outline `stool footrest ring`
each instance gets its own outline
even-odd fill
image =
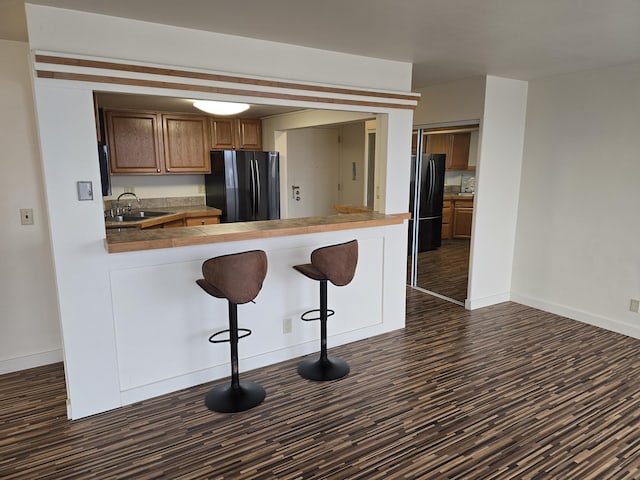
[[[215,333],[210,336],[208,340],[212,343],[222,343],[231,342],[231,338],[219,339],[214,338],[225,333],[230,333],[230,329],[226,329]],[[250,329],[242,328],[238,328],[238,332],[244,332],[244,334],[238,336],[238,340],[248,336],[252,333]]]
[[[313,309],[305,312],[300,316],[301,320],[306,321],[314,321],[319,320],[322,318],[319,316],[310,318],[308,315],[315,313],[320,314],[320,309]],[[327,309],[327,318],[331,316],[335,313],[333,309]]]

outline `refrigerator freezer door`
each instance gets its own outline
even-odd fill
[[[418,247],[419,252],[427,251],[436,249],[441,246],[441,239],[442,219],[441,215],[436,217],[421,219],[419,222]]]

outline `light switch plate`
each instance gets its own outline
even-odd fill
[[[78,200],[83,201],[89,200],[93,200],[93,189],[91,181],[78,181],[77,184],[78,196]]]

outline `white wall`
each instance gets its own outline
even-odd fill
[[[297,218],[315,216],[325,216],[335,213],[333,206],[338,200],[339,167],[340,147],[338,142],[339,132],[338,128],[314,127],[287,131],[286,179],[288,183],[280,186],[286,195],[288,205],[286,218]],[[295,191],[301,193],[293,199],[292,186],[300,187]]]
[[[636,64],[530,81],[522,181],[512,287],[514,300],[640,338],[640,316],[628,311],[630,298],[640,298],[640,224],[637,217],[640,204],[640,134],[640,65]]]
[[[282,195],[287,207],[283,212],[283,218],[295,218],[336,214],[335,205],[341,204],[364,205],[364,167],[365,125],[363,121],[358,123],[333,127],[316,127],[287,130],[287,144],[282,156],[281,170],[285,170],[281,183]],[[292,186],[297,186],[301,195],[292,196]],[[357,178],[353,179],[353,166],[355,162]]]
[[[485,77],[474,77],[414,90],[422,95],[414,114],[413,125],[418,126],[470,120],[478,120],[482,118],[484,105],[485,83]]]
[[[2,333],[0,337],[0,374],[62,360],[59,319],[48,226],[34,113],[31,79],[28,59],[29,49],[26,43],[0,40],[0,56],[2,63],[0,70],[0,145],[2,145],[0,185],[2,196],[0,211],[3,227],[0,233],[0,304],[2,308]],[[34,226],[21,226],[19,208],[32,208],[34,212]]]
[[[511,280],[519,195],[527,97],[527,83],[523,81],[487,76],[483,119],[481,124],[478,168],[476,176],[476,193],[474,203],[468,294],[465,306],[471,309],[510,300]]]
[[[140,198],[154,198],[185,197],[202,196],[204,200],[203,190],[204,186],[204,176],[201,174],[197,175],[111,175],[112,196],[105,199],[115,199],[129,187],[134,187],[136,195]]]
[[[30,48],[62,52],[71,52],[107,58],[126,59],[162,64],[171,59],[170,65],[208,69],[231,73],[320,83],[335,84],[337,74],[340,78],[339,85],[406,92],[410,91],[412,64],[405,62],[399,62],[302,47],[280,43],[261,41],[237,36],[214,33],[69,10],[26,4]],[[328,68],[316,68],[323,65]]]
[[[262,120],[263,149],[268,151],[277,149],[275,145],[275,140],[279,132],[293,129],[320,126],[336,125],[340,124],[367,120],[372,118],[373,114],[367,113],[350,111],[311,109],[307,110],[293,112],[266,118]]]
[[[354,124],[344,125],[340,127],[340,182],[339,203],[341,204],[361,206],[366,204],[365,193],[365,145],[366,141],[365,122],[361,122]]]

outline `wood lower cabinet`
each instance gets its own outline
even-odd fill
[[[261,122],[259,119],[227,118],[210,117],[211,141],[212,149],[217,150],[262,150],[262,141]]]
[[[184,217],[149,226],[142,226],[138,227],[147,230],[165,228],[173,228],[189,226],[211,225],[220,223],[219,215],[205,214],[204,209],[203,211],[184,213]]]
[[[203,216],[201,217],[194,217],[186,218],[185,221],[186,226],[198,226],[205,225],[220,224],[219,216]]]
[[[455,202],[455,206],[453,210],[452,238],[471,238],[473,211],[473,200],[459,200]]]
[[[146,230],[157,229],[167,228],[171,228],[184,227],[185,225],[185,219],[181,218],[177,220],[174,220],[159,224],[147,227],[143,227],[145,231]]]
[[[451,231],[452,209],[452,202],[449,200],[444,200],[443,205],[442,227],[441,236],[442,239],[451,239]]]
[[[468,132],[454,133],[432,134],[427,135],[427,153],[442,153],[446,154],[446,168],[452,170],[466,170],[468,167],[471,133]]]
[[[154,112],[120,111],[106,110],[105,114],[111,173],[118,174],[210,173],[208,117],[182,114],[165,114]]]

